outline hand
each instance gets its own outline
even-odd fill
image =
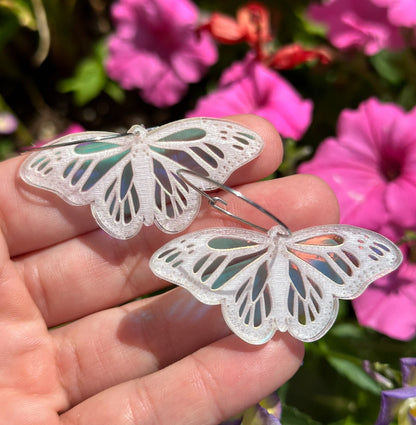
[[[54,194],[28,186],[18,178],[18,170],[23,158],[19,157],[0,163],[0,226],[2,233],[0,242],[0,423],[26,425],[179,424],[216,424],[262,399],[289,379],[299,367],[303,353],[303,344],[288,335],[277,333],[269,343],[259,346],[247,344],[231,333],[224,322],[218,306],[208,307],[198,302],[182,288],[176,288],[161,295],[134,301],[130,301],[168,285],[153,276],[147,263],[153,252],[171,238],[154,227],[144,228],[139,235],[127,241],[114,240],[97,227],[88,207],[71,207]],[[253,183],[273,172],[279,165],[282,154],[281,140],[271,124],[255,116],[232,117],[261,134],[265,141],[265,147],[260,157],[238,170],[228,182],[282,219],[292,229],[337,221],[337,204],[331,191],[322,181],[312,176],[298,175],[276,180]],[[188,231],[210,227],[239,225],[211,208],[203,201],[201,213]],[[224,195],[229,202],[228,209],[261,225],[266,225],[263,216],[237,199]]]

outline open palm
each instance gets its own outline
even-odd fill
[[[143,229],[139,235],[128,241],[114,240],[97,227],[87,207],[71,207],[53,194],[27,186],[17,176],[22,157],[0,163],[0,226],[2,233],[0,242],[0,423],[24,425],[43,424],[99,425],[150,424],[216,424],[260,400],[290,378],[300,365],[303,352],[302,344],[285,334],[278,334],[266,345],[252,346],[231,335],[222,318],[219,308],[202,305],[180,287],[156,296],[137,300],[141,296],[160,290],[168,284],[153,276],[147,263],[153,252],[171,237],[153,227]],[[279,136],[268,122],[252,115],[232,118],[256,131],[265,139],[265,148],[261,156],[236,172],[228,182],[277,215],[294,230],[307,226],[337,221],[337,205],[331,191],[323,182],[312,176],[293,176],[283,179],[253,183],[274,171],[281,160],[282,148]],[[238,225],[204,205],[189,231],[208,227]],[[229,201],[229,209],[262,225],[263,216],[254,216],[253,210],[224,194]]]

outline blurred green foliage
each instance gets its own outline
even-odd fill
[[[278,392],[283,401],[282,425],[320,424],[343,425],[366,425],[374,424],[379,410],[380,394],[383,388],[363,371],[362,366],[363,359],[371,362],[386,364],[384,374],[390,378],[393,386],[401,386],[399,382],[390,376],[400,377],[399,359],[403,357],[415,357],[416,347],[416,341],[404,342],[391,339],[372,330],[361,327],[352,319],[353,316],[349,302],[341,301],[340,312],[335,325],[324,337],[317,342],[306,344],[306,350],[304,364],[294,377]],[[298,412],[296,416],[293,412],[294,406]]]
[[[178,105],[165,110],[160,110],[143,102],[134,90],[126,92],[107,77],[103,66],[106,54],[105,41],[112,30],[110,15],[111,0],[72,0],[0,0],[0,93],[6,106],[1,108],[12,111],[19,118],[20,128],[12,137],[15,149],[39,139],[47,139],[62,131],[71,123],[76,122],[91,130],[100,129],[111,130],[130,127],[134,122],[152,126],[183,117],[187,110],[192,109],[199,97],[214,89],[223,70],[236,60],[242,58],[248,49],[246,45],[220,46],[219,60],[200,83],[191,85],[188,93]],[[413,51],[409,49],[398,52],[382,52],[370,58],[359,52],[352,54],[333,51],[336,60],[329,66],[306,65],[282,73],[304,97],[314,101],[313,122],[300,144],[304,146],[316,147],[324,138],[334,134],[336,122],[340,111],[346,107],[355,108],[363,100],[371,96],[401,104],[407,109],[416,104],[416,59]],[[271,26],[279,45],[295,42],[300,42],[307,46],[328,45],[323,28],[312,23],[305,18],[304,9],[310,2],[306,0],[268,0],[263,2],[271,10]],[[242,3],[234,0],[226,2],[199,0],[196,4],[205,12],[218,10],[233,16]],[[296,161],[290,158],[287,172],[291,172]]]
[[[190,86],[188,94],[178,105],[163,111],[143,102],[135,91],[125,91],[107,77],[104,66],[106,52],[105,41],[112,30],[110,12],[111,0],[0,0],[0,109],[12,112],[20,120],[16,133],[0,137],[0,160],[13,155],[22,147],[38,140],[51,138],[75,121],[90,130],[122,130],[138,123],[153,126],[184,117],[185,112],[193,108],[198,98],[215,88],[222,71],[234,61],[243,57],[248,49],[245,45],[219,46],[219,60],[200,83]],[[372,424],[377,417],[381,387],[362,371],[363,359],[388,364],[392,370],[399,368],[399,358],[416,354],[416,341],[406,343],[393,340],[357,325],[350,304],[343,302],[340,314],[333,329],[320,341],[307,345],[304,365],[292,380],[278,391],[284,403],[282,423],[286,425],[308,424],[363,425]],[[334,134],[338,115],[345,108],[356,108],[359,103],[373,95],[382,100],[395,102],[408,109],[416,105],[416,55],[412,49],[396,52],[382,52],[370,58],[361,53],[342,53],[334,51],[334,62],[328,66],[310,64],[282,73],[304,97],[314,101],[314,114],[311,126],[301,142],[286,141],[286,159],[279,173],[286,175],[295,172],[297,163],[311,153],[323,139]],[[310,2],[306,0],[264,0],[264,4],[270,8],[272,27],[279,45],[301,41],[305,46],[328,45],[323,29],[305,19],[304,10]],[[197,5],[207,12],[217,10],[233,15],[241,3],[234,0],[224,1],[198,0]]]

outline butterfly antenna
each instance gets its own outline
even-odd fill
[[[187,184],[208,200],[210,206],[231,217],[243,223],[263,232],[267,233],[268,229],[258,225],[238,216],[222,207],[217,204],[222,203],[223,205],[227,205],[227,201],[217,196],[211,196],[207,193],[199,188],[183,175],[185,174],[189,174],[202,180],[207,181],[224,190],[232,194],[255,208],[276,222],[279,226],[282,232],[279,234],[282,236],[289,236],[292,234],[287,225],[270,212],[238,191],[220,183],[208,177],[187,169],[181,169],[177,171],[177,175]]]
[[[130,135],[134,135],[131,133],[118,133],[113,135],[96,137],[76,140],[68,142],[53,144],[41,146],[34,146],[26,147],[21,149],[22,153],[37,151],[40,151],[75,145],[78,145],[94,143],[100,143],[106,140],[113,139]]]

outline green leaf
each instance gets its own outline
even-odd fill
[[[364,338],[366,337],[366,333],[364,329],[357,324],[347,323],[340,323],[339,325],[335,325],[331,330],[331,334],[339,338]]]
[[[30,5],[27,1],[21,0],[0,0],[0,8],[6,9],[14,15],[17,19],[20,25],[28,28],[32,30],[37,30],[37,25],[35,17]]]
[[[380,386],[371,378],[365,373],[362,367],[351,361],[346,359],[340,358],[333,356],[328,356],[327,359],[331,365],[337,372],[345,377],[362,389],[363,389],[377,395],[380,394],[381,390]]]
[[[103,91],[105,92],[117,102],[122,102],[124,99],[124,93],[121,88],[107,77],[103,64],[106,53],[106,46],[101,40],[95,47],[92,55],[82,60],[78,65],[72,77],[59,81],[58,88],[61,92],[68,93],[73,92],[74,101],[77,106],[82,106],[94,99]]]
[[[330,425],[362,425],[362,423],[358,423],[350,416],[348,416],[348,417],[339,421],[331,423]]]
[[[296,173],[296,168],[299,162],[300,162],[306,158],[311,154],[312,150],[311,146],[303,146],[294,140],[288,138],[284,140],[284,145],[285,155],[283,160],[278,170],[283,176],[287,176]]]
[[[108,80],[104,88],[105,93],[109,95],[113,100],[119,103],[122,103],[125,99],[125,93],[121,87],[116,83],[114,81]]]
[[[0,50],[2,50],[7,43],[13,38],[19,29],[20,27],[18,22],[16,18],[14,17],[8,17],[6,18],[0,15]]]
[[[321,423],[311,418],[311,417],[292,406],[283,405],[282,412],[281,423],[285,425],[321,425]]]
[[[73,77],[61,81],[58,85],[58,89],[64,93],[73,92],[76,105],[80,106],[84,105],[96,97],[103,89],[106,83],[106,78],[101,64],[94,58],[87,58],[80,63],[76,69]]]
[[[410,109],[414,107],[416,100],[416,90],[415,86],[411,83],[410,84],[406,84],[401,90],[399,94],[397,99],[397,103],[398,103],[406,109]]]
[[[383,50],[377,54],[368,58],[380,76],[392,84],[398,84],[404,80],[403,66],[398,59],[400,59],[397,53],[392,52]]]
[[[321,23],[314,21],[311,19],[309,19],[305,16],[304,9],[299,8],[295,13],[299,20],[302,24],[303,28],[307,33],[311,35],[315,35],[319,36],[323,38],[326,36],[327,30],[327,26]]]
[[[4,137],[5,138],[1,137],[0,140],[0,159],[1,161],[10,157],[14,151],[14,144],[12,140],[8,138]]]

